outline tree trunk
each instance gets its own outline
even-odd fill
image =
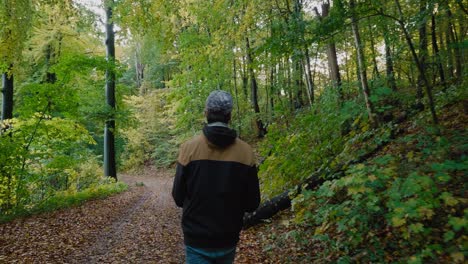
[[[385,56],[386,62],[386,73],[387,83],[390,88],[394,91],[396,91],[397,90],[395,76],[394,68],[393,64],[393,60],[391,51],[390,42],[388,38],[387,33],[384,33]]]
[[[377,127],[378,122],[375,115],[372,102],[370,100],[370,90],[368,84],[366,68],[365,62],[363,45],[362,45],[359,32],[358,22],[354,13],[351,17],[351,22],[354,39],[356,48],[359,71],[359,74],[361,81],[364,98],[370,122]],[[351,12],[354,12],[355,5],[355,1],[351,0],[350,3]]]
[[[246,45],[247,58],[248,68],[250,76],[251,82],[251,89],[252,105],[254,109],[256,116],[255,118],[258,131],[258,135],[257,133],[258,138],[263,138],[266,134],[267,132],[259,115],[260,115],[260,110],[258,100],[258,87],[253,68],[253,59],[251,55],[249,40],[247,36],[245,39]]]
[[[109,64],[106,73],[106,103],[113,111],[115,108],[115,71],[114,73],[115,65],[115,35],[113,27],[112,15],[113,13],[112,9],[114,4],[113,0],[108,0],[106,7],[106,56]],[[115,156],[115,139],[114,141],[115,123],[114,114],[111,115],[105,124],[104,139],[104,176],[109,176],[117,180]]]
[[[48,45],[46,51],[46,57],[45,55],[47,71],[46,74],[46,78],[45,82],[48,83],[52,84],[56,82],[56,74],[52,72],[49,71],[49,69],[53,66],[55,55],[53,50],[52,49],[51,45]]]
[[[295,104],[295,109],[299,109],[303,107],[304,105],[303,98],[302,100],[303,94],[302,89],[303,91],[302,71],[301,62],[297,56],[294,60],[294,74],[296,95]]]
[[[146,89],[141,89],[144,78],[144,72],[145,66],[141,61],[141,47],[140,43],[137,42],[135,45],[135,66],[136,84],[136,88],[140,90],[140,94],[142,95],[146,93]],[[164,74],[164,70],[163,73],[163,79],[165,78]]]
[[[291,64],[291,60],[292,61],[289,57],[285,59],[287,60],[286,61],[287,77],[287,84],[289,100],[290,111],[293,112],[294,112],[295,108],[294,100],[293,83],[294,76],[293,75],[293,68]]]
[[[461,83],[462,79],[462,65],[461,61],[462,57],[460,47],[460,43],[458,43],[458,39],[455,30],[453,22],[453,16],[450,8],[447,2],[446,6],[447,10],[448,22],[450,38],[452,42],[454,45],[454,57],[455,63],[456,79],[457,83]]]
[[[242,83],[243,93],[246,100],[248,100],[248,75],[246,67],[247,67],[246,64],[245,58],[246,57],[242,56]]]
[[[395,0],[395,3],[397,7],[398,11],[400,17],[398,21],[403,32],[408,45],[419,72],[420,76],[421,76],[425,86],[427,95],[429,100],[429,107],[430,109],[433,122],[436,125],[438,125],[438,119],[436,114],[435,109],[432,93],[432,88],[429,83],[425,75],[425,74],[424,70],[420,63],[418,56],[416,53],[413,43],[409,34],[405,26],[405,24],[403,20],[403,15],[399,1],[400,0]]]
[[[454,63],[453,58],[454,58],[452,46],[451,35],[450,30],[451,32],[450,26],[447,26],[445,32],[445,41],[447,53],[447,70],[449,79],[451,82],[454,78],[455,77],[454,72]]]
[[[261,204],[256,211],[250,214],[244,215],[243,228],[246,229],[262,222],[262,220],[268,219],[270,218],[280,211],[291,207],[291,202],[292,198],[290,196],[291,191],[287,190],[281,194]],[[302,183],[294,188],[298,194],[302,191],[303,186],[307,183],[305,189],[313,189],[321,185],[325,180],[318,178],[318,173],[315,173],[307,179],[305,183]]]
[[[332,81],[333,86],[337,89],[341,103],[343,100],[343,95],[341,89],[341,78],[337,59],[336,48],[335,43],[333,39],[330,39],[327,44],[327,56],[328,64],[329,68],[330,78]],[[316,13],[319,18],[323,18],[328,16],[329,14],[330,4],[328,3],[323,3],[321,6],[322,12],[321,16],[315,8]]]
[[[419,31],[419,58],[420,66],[423,72],[418,74],[417,81],[416,102],[417,108],[422,108],[423,106],[422,100],[423,96],[423,89],[424,83],[422,75],[423,73],[425,76],[426,68],[426,59],[428,52],[427,36],[426,25],[426,20],[424,16],[422,21],[420,22]],[[426,0],[420,0],[419,4],[420,6],[419,10],[421,15],[426,12]]]
[[[238,136],[241,137],[241,117],[239,104],[239,100],[237,82],[237,75],[236,58],[233,58],[233,73],[234,89],[234,93],[235,97],[237,114],[238,120]]]
[[[330,78],[332,79],[333,85],[333,86],[338,90],[341,101],[343,97],[341,89],[341,78],[339,70],[338,62],[337,60],[336,47],[334,42],[332,42],[327,44],[327,53],[328,63],[330,70]]]
[[[439,73],[440,81],[446,91],[447,87],[445,80],[445,76],[443,67],[441,61],[438,44],[437,45],[436,26],[436,19],[435,14],[432,14],[431,19],[431,34],[432,44],[435,60]]]
[[[309,50],[306,46],[305,49],[305,63],[304,68],[305,66],[305,71],[307,86],[308,96],[311,107],[314,101],[314,81],[312,76],[310,59],[309,54]]]
[[[276,73],[276,64],[273,64],[270,70],[270,100],[269,100],[271,111],[271,116],[274,116],[274,99],[276,83],[276,77],[275,79]]]
[[[372,27],[370,23],[368,23],[368,28],[370,35],[370,41],[372,57],[373,65],[373,78],[380,78],[380,74],[378,68],[377,57],[375,49],[375,46],[373,32]]]
[[[3,87],[2,92],[3,96],[2,103],[2,110],[1,121],[5,121],[4,120],[13,118],[13,101],[14,81],[13,74],[11,73],[3,73],[2,76],[2,81]],[[10,71],[12,68],[12,66],[10,66]]]

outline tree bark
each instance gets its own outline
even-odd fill
[[[271,116],[274,116],[274,99],[276,83],[276,64],[273,64],[270,69],[270,98],[269,100],[271,112]]]
[[[444,70],[441,61],[438,44],[437,42],[436,29],[436,18],[434,14],[432,14],[431,19],[431,34],[432,44],[435,60],[439,73],[440,81],[445,90],[447,89],[447,85],[446,84]]]
[[[2,85],[3,87],[2,92],[3,96],[2,101],[2,110],[1,121],[5,121],[4,120],[13,118],[13,103],[14,81],[13,74],[3,73],[2,76]],[[12,69],[11,65],[9,69]]]
[[[259,115],[260,115],[260,109],[258,101],[258,87],[253,68],[253,59],[251,53],[250,47],[250,43],[248,37],[245,38],[246,46],[247,58],[248,68],[250,76],[251,86],[251,90],[252,104],[254,111],[256,115],[255,119],[258,131],[257,130],[257,134],[258,138],[263,138],[266,134],[267,132],[261,119]]]
[[[385,56],[386,62],[386,73],[387,83],[390,88],[394,91],[396,91],[397,90],[395,76],[394,68],[393,63],[393,59],[391,51],[390,42],[388,38],[387,33],[384,33]]]
[[[447,67],[448,77],[451,82],[455,77],[454,72],[455,71],[454,66],[454,62],[453,58],[454,58],[452,45],[451,36],[451,32],[450,34],[451,29],[450,26],[447,26],[445,32],[445,41],[447,53]]]
[[[245,58],[246,57],[242,56],[242,83],[243,93],[246,100],[248,100],[248,75],[246,67],[247,67],[246,64]]]
[[[452,19],[453,21],[453,15],[449,6],[447,2],[446,6],[447,10],[448,22],[450,38],[453,44],[455,45],[453,49],[454,51],[455,68],[456,74],[456,79],[457,83],[461,83],[462,79],[462,65],[461,61],[462,57],[460,48],[460,44],[458,42],[457,34],[456,34],[454,25]]]
[[[239,104],[239,100],[237,82],[237,75],[236,58],[233,58],[233,74],[234,90],[236,105],[237,114],[238,120],[238,136],[241,137],[241,117]]]
[[[418,108],[422,108],[423,106],[422,102],[423,94],[423,89],[424,83],[422,74],[425,74],[426,70],[426,59],[428,52],[427,36],[426,25],[426,19],[427,18],[423,17],[423,21],[420,22],[419,30],[419,58],[420,66],[423,72],[419,72],[417,79],[416,103]],[[424,14],[426,11],[426,0],[420,0],[419,3],[420,7],[419,8],[420,14]]]
[[[330,78],[332,81],[333,85],[337,90],[339,94],[340,101],[343,101],[343,95],[341,89],[341,84],[342,84],[337,57],[336,48],[335,43],[333,39],[330,39],[327,44],[327,57],[329,69]],[[321,16],[320,14],[319,14],[317,9],[315,9],[315,12],[317,16],[321,19],[328,16],[329,14],[330,4],[328,3],[323,3],[321,6],[322,12]]]
[[[403,15],[399,1],[400,0],[395,0],[395,3],[397,7],[400,18],[399,18],[398,22],[403,32],[408,45],[421,77],[424,83],[429,101],[429,106],[433,122],[436,125],[438,125],[438,119],[436,114],[435,109],[432,93],[432,88],[429,83],[425,75],[424,69],[423,68],[420,63],[418,56],[416,53],[413,43],[409,34],[405,26],[403,19]]]
[[[306,46],[305,49],[305,66],[304,64],[305,69],[305,73],[307,85],[308,97],[311,107],[314,101],[314,81],[312,76],[310,59],[309,54],[309,50]]]
[[[141,58],[141,44],[137,42],[135,45],[135,70],[136,84],[136,88],[140,90],[140,94],[143,95],[146,93],[146,89],[141,89],[144,78],[144,73],[145,65],[142,63]],[[165,78],[163,72],[163,79]]]
[[[301,62],[297,56],[294,60],[295,60],[294,65],[294,74],[296,93],[295,105],[295,109],[299,109],[303,107],[304,106],[303,97],[302,99],[303,95],[302,89],[303,91],[302,71]]]
[[[287,93],[288,91],[289,107],[291,112],[294,112],[295,107],[294,104],[294,100],[292,84],[292,68],[290,64],[290,58],[288,57],[284,59],[286,60],[286,61],[285,65],[287,74],[287,83],[286,87],[288,88]]]
[[[45,82],[48,83],[52,84],[56,82],[56,74],[52,72],[49,71],[49,69],[53,66],[55,57],[55,54],[53,50],[52,49],[51,45],[48,45],[46,50],[46,54],[45,59],[46,57],[46,63],[47,69]]]
[[[373,78],[380,78],[380,74],[378,68],[377,57],[375,49],[375,46],[373,32],[372,27],[370,23],[368,23],[368,28],[370,35],[370,41],[372,57],[373,65]]]
[[[366,67],[365,62],[363,45],[361,42],[358,24],[357,18],[356,18],[355,14],[351,14],[351,22],[354,39],[356,48],[358,63],[359,70],[359,74],[361,81],[364,98],[370,122],[377,127],[378,123],[376,117],[375,119],[375,114],[372,102],[370,100],[370,90],[368,84]],[[351,0],[350,3],[351,12],[354,12],[355,5],[355,1]]]
[[[108,0],[106,7],[106,55],[109,66],[106,71],[106,103],[113,111],[115,108],[115,71],[114,73],[115,65],[115,35],[113,27],[114,24],[112,19],[113,11],[113,0]],[[115,123],[114,114],[111,115],[105,124],[104,139],[104,176],[109,176],[117,180],[115,156],[115,141],[114,137],[115,127]]]

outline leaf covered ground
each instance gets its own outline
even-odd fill
[[[183,252],[182,235],[179,227],[180,211],[174,204],[170,195],[170,190],[172,183],[172,176],[166,172],[146,170],[139,176],[123,175],[122,179],[131,186],[129,191],[104,199],[91,201],[74,208],[33,216],[29,218],[20,219],[0,225],[0,263],[154,263],[183,263]]]
[[[90,201],[77,207],[36,215],[26,218],[22,218],[0,225],[0,263],[184,263],[185,258],[183,244],[183,238],[180,226],[181,210],[175,206],[170,193],[172,186],[173,176],[170,171],[157,171],[149,166],[144,171],[130,175],[121,175],[120,179],[128,183],[130,187],[128,191],[108,198]],[[251,229],[241,235],[242,240],[239,245],[236,263],[261,263],[265,261],[261,246],[255,234],[255,229]]]

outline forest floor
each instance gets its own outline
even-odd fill
[[[184,263],[184,257],[183,237],[180,225],[181,209],[176,207],[171,196],[173,173],[167,170],[158,170],[148,167],[137,173],[119,175],[120,179],[127,183],[130,187],[128,191],[103,199],[90,201],[76,207],[19,219],[0,225],[0,263]],[[238,249],[236,263],[261,263],[265,261],[262,250],[253,233],[253,229],[243,233]]]

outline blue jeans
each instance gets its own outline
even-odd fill
[[[236,247],[219,249],[206,249],[196,248],[186,245],[186,264],[231,264],[234,262]]]

